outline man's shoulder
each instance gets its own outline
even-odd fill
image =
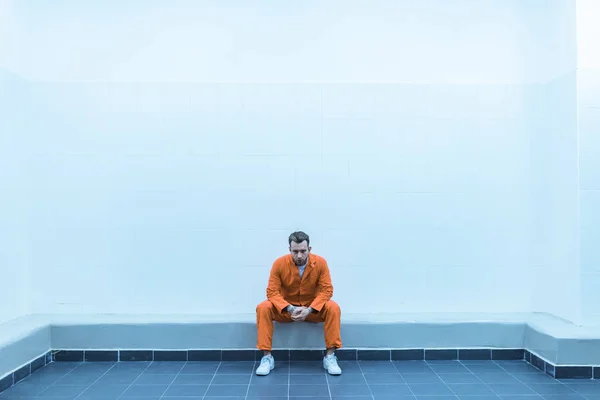
[[[279,257],[274,261],[273,265],[276,266],[282,266],[287,264],[291,261],[290,260],[291,255],[287,254],[288,255],[283,255]]]
[[[326,266],[327,264],[327,263],[326,259],[322,256],[312,253],[311,252],[311,256],[317,265],[322,266]]]

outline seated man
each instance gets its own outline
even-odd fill
[[[334,353],[335,349],[342,346],[340,334],[340,321],[341,313],[339,305],[331,300],[333,288],[327,262],[323,257],[310,253],[309,236],[303,232],[294,232],[288,238],[290,254],[277,258],[271,269],[267,290],[267,300],[257,306],[257,326],[258,334],[257,349],[265,351],[259,366],[256,371],[256,375],[268,375],[274,367],[274,359],[271,354],[274,326],[273,321],[282,322],[302,321],[315,322],[324,322],[324,333],[327,352],[323,360],[323,366],[331,375],[340,375],[341,371]]]

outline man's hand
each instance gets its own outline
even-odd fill
[[[292,314],[292,320],[296,322],[300,322],[304,321],[311,312],[313,310],[309,307],[296,307],[296,308]]]

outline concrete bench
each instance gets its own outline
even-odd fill
[[[33,315],[17,319],[0,325],[0,379],[4,376],[4,384],[19,377],[40,366],[41,359],[46,363],[47,352],[51,350],[55,361],[118,361],[143,359],[148,360],[257,359],[261,355],[255,348],[256,334],[255,315],[251,313],[223,315]],[[552,375],[560,375],[565,367],[586,366],[583,375],[592,374],[595,366],[600,366],[600,328],[579,327],[547,314],[528,313],[518,314],[343,314],[342,319],[342,335],[344,350],[339,353],[341,358],[378,360],[447,358],[454,359],[472,358],[522,357]],[[292,323],[276,325],[273,345],[280,357],[292,359],[296,357],[319,357],[324,346],[322,324]]]

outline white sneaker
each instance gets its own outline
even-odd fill
[[[337,358],[333,353],[332,355],[326,356],[324,357],[323,361],[323,365],[324,369],[326,369],[329,374],[334,375],[340,375],[342,372],[337,362]]]
[[[270,356],[263,356],[260,364],[256,371],[256,374],[260,376],[264,376],[269,374],[272,369],[274,369],[274,359],[272,355],[268,355]]]

